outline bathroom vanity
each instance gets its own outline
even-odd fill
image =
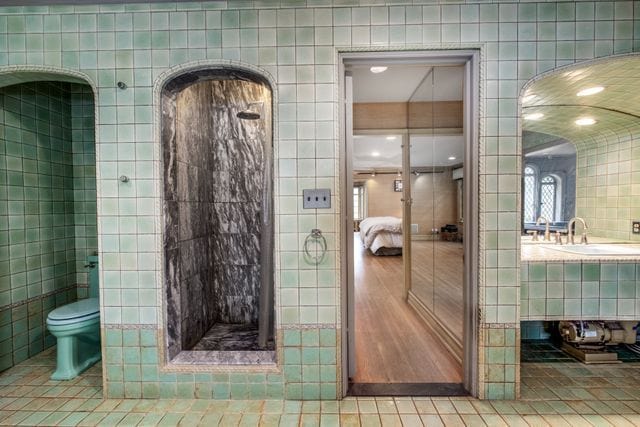
[[[521,248],[521,320],[577,320],[586,319],[613,320],[637,320],[640,315],[640,244],[630,244],[608,239],[593,237],[589,245],[578,244],[572,245],[556,245],[552,242],[532,242],[530,237],[523,237]]]
[[[558,85],[551,85],[550,80],[530,87],[523,103],[522,212],[520,256],[521,263],[520,318],[524,323],[530,321],[591,320],[639,320],[640,313],[640,236],[632,233],[632,225],[638,215],[635,192],[638,173],[630,163],[630,143],[625,136],[625,127],[636,125],[636,117],[627,124],[600,116],[600,125],[589,128],[569,125],[579,112],[558,103]],[[580,98],[570,89],[563,95],[571,102],[588,102],[595,106],[605,98]],[[531,325],[523,324],[522,338],[538,339],[545,336],[526,332]],[[593,81],[582,81],[581,85],[602,84],[601,77]]]

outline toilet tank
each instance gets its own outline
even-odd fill
[[[89,298],[99,298],[99,280],[98,255],[92,255],[87,257],[87,264],[86,266],[88,270],[88,286],[89,290],[88,295]]]

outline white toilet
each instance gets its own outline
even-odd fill
[[[49,313],[46,323],[51,334],[57,338],[57,358],[56,369],[50,378],[54,380],[68,380],[75,377],[101,359],[100,332],[100,320],[98,290],[98,256],[89,256],[87,260],[89,269],[88,279],[89,285],[89,298],[77,301],[57,308]]]

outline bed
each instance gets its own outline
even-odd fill
[[[366,218],[360,222],[360,236],[364,247],[370,250],[373,255],[401,255],[403,243],[402,228],[402,220],[396,217],[386,216],[384,217],[370,217]]]

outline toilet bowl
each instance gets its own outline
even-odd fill
[[[90,268],[89,277],[89,298],[77,301],[57,308],[49,313],[46,323],[49,331],[57,340],[57,356],[56,369],[50,378],[54,380],[68,380],[75,377],[101,359],[99,299],[97,297],[97,256],[88,258]]]

